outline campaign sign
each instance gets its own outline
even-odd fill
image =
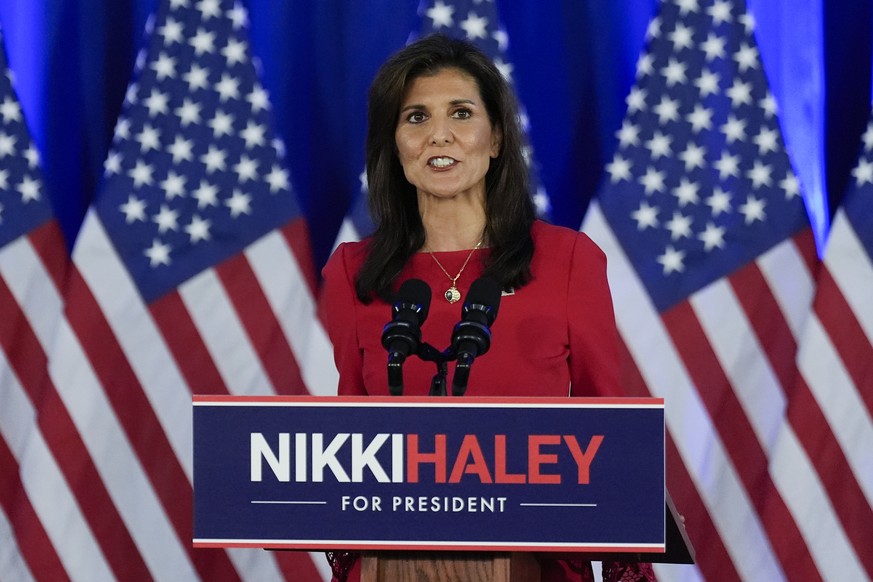
[[[665,552],[664,415],[663,399],[499,398],[194,397],[194,545],[198,547],[253,547],[309,549],[414,549],[523,551]]]

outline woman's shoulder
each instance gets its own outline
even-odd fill
[[[325,275],[335,269],[341,269],[348,273],[356,273],[366,257],[369,239],[358,241],[342,242],[335,248],[324,267]]]
[[[583,232],[558,225],[551,224],[537,219],[532,226],[531,233],[535,246],[539,245],[551,251],[561,248],[576,252],[580,251],[598,254],[603,254],[601,250],[588,235]]]

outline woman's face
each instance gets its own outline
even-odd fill
[[[450,68],[431,76],[421,76],[412,81],[403,100],[395,132],[397,151],[406,179],[417,188],[419,196],[430,196],[447,199],[462,196],[480,196],[484,199],[486,174],[491,160],[499,154],[500,134],[492,126],[475,80],[460,69]]]

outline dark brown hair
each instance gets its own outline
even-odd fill
[[[370,240],[366,258],[356,278],[356,293],[362,301],[369,302],[375,295],[389,300],[395,280],[410,257],[425,244],[425,232],[420,217],[415,187],[407,181],[396,152],[395,131],[403,98],[410,83],[418,77],[432,75],[449,68],[461,70],[475,80],[493,128],[502,135],[499,155],[491,163],[486,175],[485,209],[486,213],[485,239],[491,248],[484,272],[494,277],[505,287],[519,288],[529,281],[533,244],[530,232],[535,215],[529,192],[528,170],[522,152],[523,143],[514,93],[499,71],[486,55],[470,43],[440,35],[430,35],[410,44],[393,55],[380,68],[369,89],[366,159],[370,209],[376,228]]]

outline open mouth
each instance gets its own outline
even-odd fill
[[[428,159],[428,165],[435,168],[446,168],[451,166],[458,162],[452,158],[448,157],[437,157]]]

